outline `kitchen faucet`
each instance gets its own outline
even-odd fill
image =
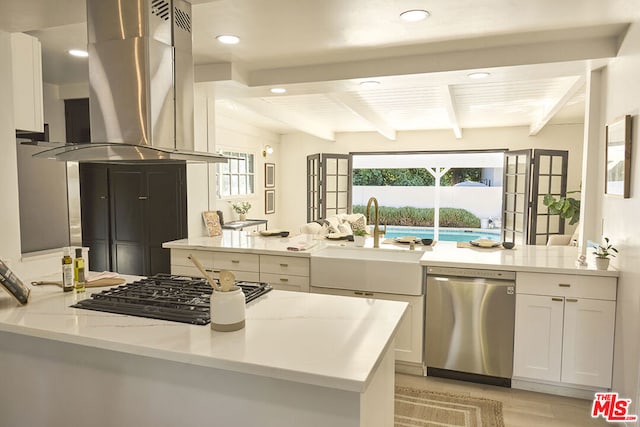
[[[384,230],[381,231],[379,228],[379,207],[377,199],[374,197],[370,197],[367,204],[366,211],[367,224],[371,223],[370,222],[370,212],[372,201],[374,206],[374,221],[373,236],[374,240],[373,247],[375,248],[379,248],[379,239],[380,235],[384,235],[386,232],[386,224]]]

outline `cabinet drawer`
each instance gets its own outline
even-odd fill
[[[555,295],[569,297],[610,300],[614,301],[616,298],[616,287],[617,279],[613,277],[561,274],[518,272],[516,278],[516,292],[520,294],[543,295]]]
[[[190,266],[171,265],[171,274],[183,276],[194,277],[203,277],[199,270],[194,266]],[[259,273],[255,272],[239,271],[229,270],[233,272],[237,280],[256,282],[260,280]],[[216,269],[205,267],[209,275],[213,278],[218,278],[220,270]]]
[[[303,276],[309,277],[310,264],[309,259],[304,258],[280,256],[260,255],[260,273],[269,273],[290,275]]]
[[[292,290],[305,292],[309,292],[309,278],[304,276],[282,275],[283,274],[266,273],[260,272],[260,281],[270,283],[275,289],[286,290]]]
[[[213,267],[217,270],[226,270],[252,272],[259,272],[259,256],[254,254],[248,254],[228,252],[213,252]]]
[[[171,265],[190,267],[195,267],[192,261],[187,258],[191,254],[196,257],[201,264],[206,268],[213,267],[213,256],[210,251],[194,250],[175,249],[171,249]]]

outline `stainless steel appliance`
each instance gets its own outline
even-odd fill
[[[428,375],[446,377],[511,387],[515,308],[515,272],[456,268],[428,267],[426,275],[426,302],[425,357]]]
[[[210,324],[210,299],[212,292],[212,286],[204,278],[193,278],[163,274],[157,274],[150,277],[93,294],[91,298],[80,301],[70,307],[142,317],[152,318],[201,325]],[[242,289],[247,303],[259,297],[273,289],[268,283],[236,281],[236,285]]]

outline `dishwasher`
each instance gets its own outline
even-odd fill
[[[428,376],[435,376],[510,387],[512,374],[515,309],[515,272],[460,268],[438,267],[426,267],[425,358]]]

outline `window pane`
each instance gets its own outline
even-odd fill
[[[221,193],[223,196],[227,196],[231,194],[230,191],[230,176],[228,175],[223,175],[221,181]]]
[[[247,169],[248,173],[254,173],[254,155],[252,154],[247,154]]]
[[[237,173],[238,171],[238,160],[236,159],[231,159],[227,162],[229,162],[229,169],[231,173]]]
[[[247,178],[247,189],[248,193],[246,194],[253,194],[254,192],[254,177],[253,175],[249,175]]]
[[[242,158],[244,159],[238,160],[238,172],[241,173],[246,173],[247,169],[246,164],[246,159]]]
[[[246,175],[240,175],[239,178],[239,194],[245,195],[248,194],[247,185],[247,179]]]
[[[239,194],[238,189],[238,176],[236,175],[231,175],[231,195],[237,195]]]

